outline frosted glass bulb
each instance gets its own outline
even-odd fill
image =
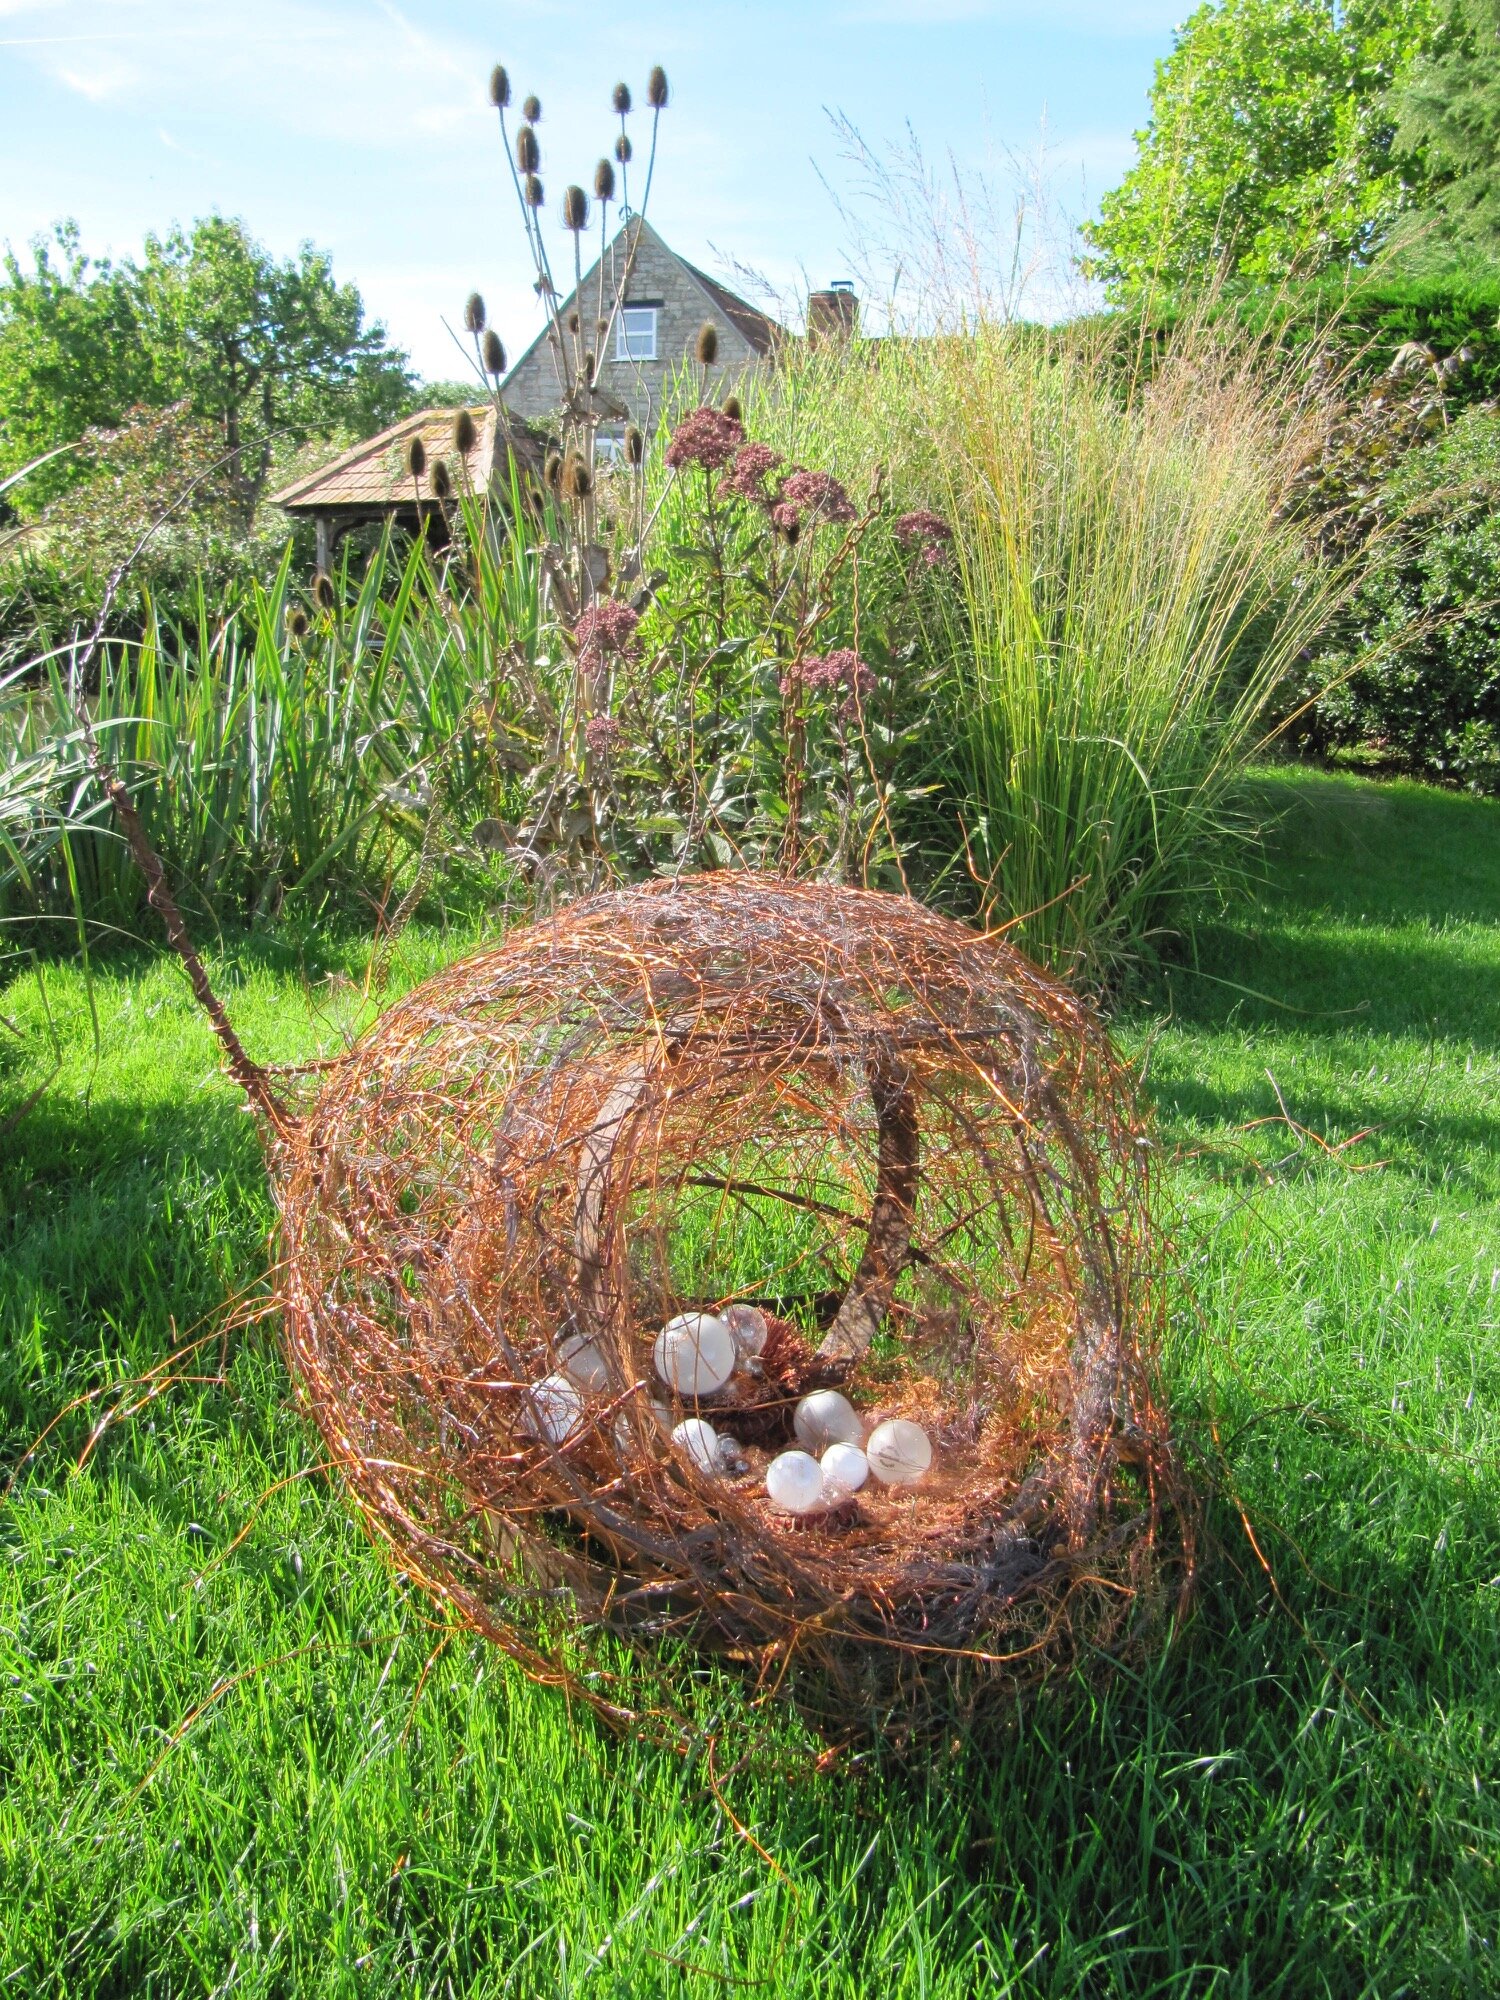
[[[541,1438],[552,1444],[562,1444],[579,1428],[584,1419],[583,1401],[578,1389],[565,1375],[553,1374],[535,1385],[523,1407],[519,1428],[524,1435]]]
[[[782,1453],[770,1462],[766,1472],[766,1489],[772,1503],[781,1510],[797,1516],[821,1510],[824,1506],[822,1470],[817,1460],[802,1450],[790,1450]]]
[[[687,1418],[672,1430],[672,1442],[690,1458],[699,1470],[710,1473],[720,1470],[720,1439],[713,1426],[702,1418]]]
[[[930,1469],[933,1455],[930,1441],[921,1426],[905,1419],[891,1419],[880,1424],[872,1431],[866,1447],[870,1470],[880,1480],[889,1485],[906,1485],[918,1483]]]
[[[831,1445],[824,1453],[821,1460],[822,1489],[825,1501],[831,1506],[837,1506],[853,1496],[866,1483],[870,1468],[865,1452],[856,1445],[841,1442]]]
[[[798,1405],[792,1422],[797,1440],[810,1452],[817,1453],[836,1443],[859,1445],[864,1437],[859,1415],[845,1396],[835,1390],[821,1390],[808,1395]]]
[[[608,1387],[608,1367],[603,1351],[584,1335],[573,1334],[559,1343],[557,1353],[562,1370],[572,1381],[585,1391],[602,1392]]]
[[[722,1387],[731,1377],[736,1359],[736,1347],[726,1320],[706,1312],[688,1312],[672,1318],[658,1335],[653,1348],[654,1367],[662,1382],[680,1394],[692,1396],[710,1394]]]
[[[724,1315],[741,1358],[753,1358],[759,1356],[765,1348],[769,1330],[765,1314],[754,1306],[739,1303],[730,1306]]]

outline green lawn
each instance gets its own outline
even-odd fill
[[[324,1477],[266,1324],[238,1328],[184,1363],[184,1378],[110,1428],[79,1470],[94,1418],[183,1339],[221,1329],[226,1297],[255,1296],[271,1215],[253,1139],[173,966],[153,955],[96,968],[97,1048],[84,980],[64,966],[18,974],[0,1000],[0,1117],[48,1074],[55,1031],[62,1070],[0,1146],[0,1420],[12,1462],[72,1397],[104,1390],[28,1462],[0,1518],[0,1994],[844,1995],[1487,1995],[1500,1992],[1500,1093],[1500,806],[1403,786],[1297,775],[1266,780],[1267,806],[1283,815],[1262,897],[1200,934],[1198,958],[1120,1025],[1159,1102],[1180,1259],[1197,1301],[1177,1314],[1169,1370],[1190,1452],[1218,1486],[1199,1614],[1181,1645],[1145,1676],[1051,1690],[999,1739],[910,1773],[869,1765],[816,1772],[791,1723],[747,1731],[733,1683],[709,1675],[691,1697],[720,1735],[709,1764],[612,1738],[460,1636],[381,1563]],[[336,1041],[358,953],[254,941],[219,959],[233,1014],[255,1052],[284,1059]],[[409,954],[414,977],[446,948],[426,937]],[[1280,1603],[1240,1521],[1242,1505],[1275,1576]]]

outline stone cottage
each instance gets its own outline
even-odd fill
[[[621,435],[628,420],[649,431],[658,422],[668,385],[685,360],[692,358],[700,328],[709,320],[718,332],[718,356],[708,379],[708,397],[718,399],[749,370],[772,361],[785,335],[780,324],[672,250],[646,221],[634,217],[622,227],[604,253],[605,318],[621,275],[629,264],[624,303],[610,330],[599,381],[602,400],[611,414],[600,428],[601,440]],[[525,422],[545,423],[561,403],[561,377],[554,331],[545,328],[518,359],[501,385],[506,406]],[[598,318],[598,259],[583,277],[581,292],[563,300],[558,314],[565,328],[581,294],[586,327]]]

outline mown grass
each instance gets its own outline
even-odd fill
[[[0,1521],[0,1991],[34,1994],[335,1994],[1246,1995],[1489,1995],[1499,1989],[1500,1857],[1500,1338],[1500,806],[1416,789],[1302,775],[1267,779],[1262,797],[1284,817],[1258,899],[1200,935],[1197,957],[1121,1025],[1158,1099],[1181,1259],[1198,1303],[1177,1313],[1169,1371],[1192,1453],[1219,1483],[1198,1617],[1175,1652],[1139,1676],[1055,1688],[1011,1725],[914,1773],[876,1759],[817,1772],[792,1723],[750,1723],[734,1684],[707,1675],[689,1698],[718,1734],[713,1760],[613,1739],[443,1624],[366,1546],[295,1409],[270,1327],[251,1327],[205,1349],[172,1389],[106,1433],[80,1470],[91,1417],[80,1411],[24,1469]],[[0,1103],[15,1106],[47,1074],[49,1008],[64,1066],[0,1146],[0,1409],[12,1461],[72,1396],[139,1376],[258,1280],[271,1216],[254,1145],[173,968],[146,955],[97,972],[98,1052],[82,979],[62,968],[18,974],[0,1004]],[[231,947],[219,961],[236,1019],[258,1053],[290,1058],[335,1038],[358,949],[286,938]],[[409,978],[465,941],[422,937],[407,948]],[[770,1730],[779,1755],[736,1770],[742,1746]]]

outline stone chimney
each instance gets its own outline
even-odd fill
[[[858,332],[859,304],[851,279],[833,280],[828,289],[816,291],[809,295],[807,317],[807,335],[810,344],[816,346],[825,341],[842,342],[850,339]]]

